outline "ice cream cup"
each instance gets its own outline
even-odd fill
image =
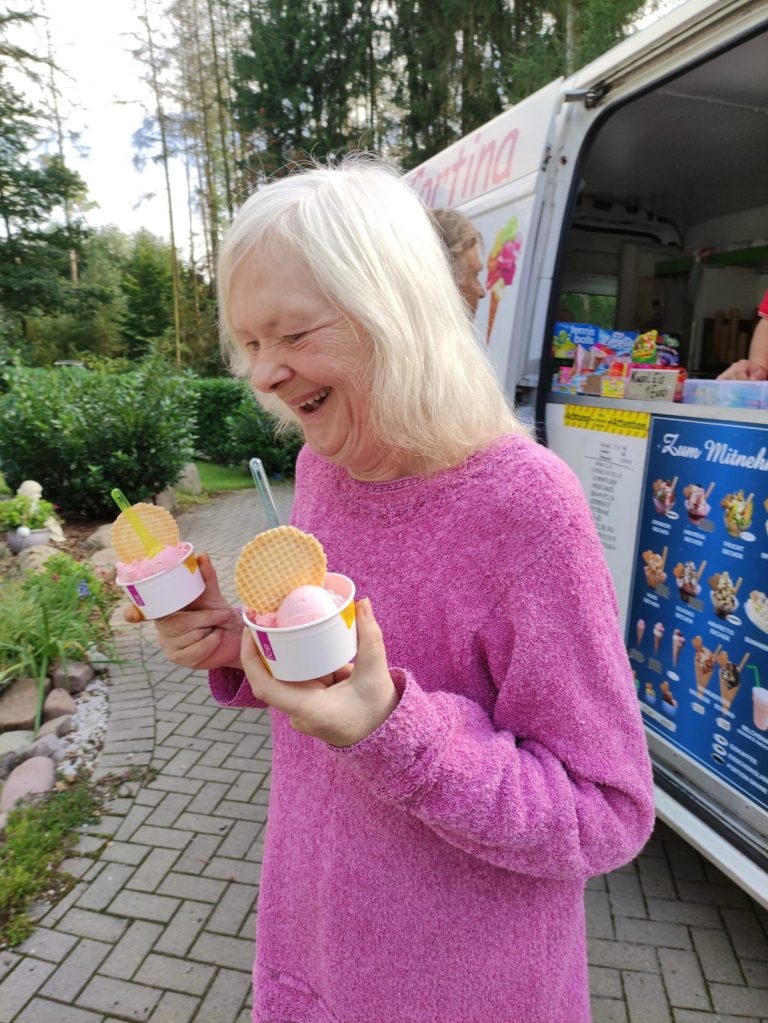
[[[355,586],[348,577],[330,572],[325,579],[325,587],[341,597],[343,602],[330,616],[306,624],[287,628],[271,628],[254,624],[243,610],[243,619],[254,639],[265,666],[273,677],[286,682],[303,682],[332,673],[350,661],[357,652],[357,637],[355,615]]]
[[[199,596],[205,590],[205,582],[193,552],[193,544],[185,544],[190,549],[187,557],[175,567],[137,581],[125,583],[116,580],[133,604],[138,608],[145,619],[155,619],[175,612],[185,607]]]

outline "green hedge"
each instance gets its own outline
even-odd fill
[[[160,359],[150,359],[131,372],[115,373],[104,367],[94,371],[60,368],[41,370],[11,370],[6,372],[7,392],[0,401],[0,463],[9,486],[14,489],[27,477],[42,484],[46,497],[55,501],[64,514],[98,517],[116,512],[109,491],[119,486],[132,502],[153,495],[175,482],[193,455],[194,398],[192,377],[175,373]]]
[[[226,378],[201,378],[194,380],[196,419],[195,448],[199,455],[221,464],[244,465],[254,456],[260,457],[269,475],[292,475],[296,459],[303,441],[297,432],[279,440],[276,435],[273,418],[260,407],[246,383],[241,380]]]

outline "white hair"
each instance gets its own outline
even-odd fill
[[[373,434],[393,448],[416,458],[427,474],[458,464],[502,434],[528,432],[507,403],[493,369],[475,335],[472,323],[455,285],[448,257],[424,204],[395,171],[375,159],[358,154],[332,167],[317,167],[276,180],[251,196],[241,207],[225,237],[219,254],[218,285],[222,351],[234,375],[248,375],[246,355],[234,340],[228,310],[233,275],[239,264],[259,247],[276,240],[289,244],[302,259],[326,296],[369,335],[373,343],[370,413]],[[285,424],[296,422],[286,407],[272,396],[259,394],[257,399]]]

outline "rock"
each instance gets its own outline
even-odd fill
[[[154,496],[154,503],[172,513],[177,510],[176,494],[174,488],[168,487]]]
[[[39,572],[47,560],[58,553],[55,547],[48,544],[42,544],[35,546],[29,547],[19,553],[17,557],[20,565],[26,570]]]
[[[175,489],[183,493],[198,495],[203,492],[203,488],[198,469],[194,463],[188,463],[184,468],[180,477],[175,485]]]
[[[7,778],[15,766],[18,760],[18,753],[28,747],[34,741],[34,732],[26,730],[18,730],[0,734],[0,780]]]
[[[112,546],[112,540],[111,536],[112,530],[112,523],[106,523],[93,532],[85,539],[84,544],[87,548],[100,549],[108,548]]]
[[[76,710],[76,703],[70,694],[64,689],[57,688],[51,691],[45,701],[43,708],[43,720],[48,721],[55,718],[66,715],[73,715]]]
[[[0,835],[4,831],[7,823],[7,813],[0,813]]]
[[[109,582],[114,582],[116,575],[115,563],[117,559],[117,553],[114,548],[108,547],[97,551],[89,557],[89,562],[94,571],[103,579]]]
[[[85,655],[88,662],[95,673],[100,674],[107,672],[111,661],[110,657],[95,646],[90,646]]]
[[[30,678],[21,678],[14,680],[0,698],[0,733],[18,730],[30,730],[34,727],[38,688],[36,679]]]
[[[35,757],[47,757],[56,764],[64,760],[66,754],[63,740],[52,733],[35,739],[32,744],[17,755],[17,764]]]
[[[89,681],[93,678],[94,672],[89,663],[68,660],[65,666],[59,663],[55,667],[52,674],[52,678],[54,686],[65,690],[70,693],[78,693],[83,691]]]
[[[52,790],[55,783],[55,773],[53,761],[45,757],[34,757],[21,764],[12,771],[6,782],[0,797],[0,812],[6,812],[13,808],[21,799],[36,795],[40,795]]]
[[[66,714],[51,719],[43,723],[37,734],[37,739],[49,734],[61,737],[70,733],[72,729],[72,715]]]

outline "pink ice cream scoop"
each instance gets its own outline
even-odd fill
[[[289,628],[307,624],[334,614],[343,601],[340,596],[322,587],[313,585],[304,585],[293,590],[284,598],[277,612],[250,615],[256,624],[268,628]]]
[[[188,543],[180,543],[176,545],[164,545],[162,550],[153,556],[130,562],[116,561],[117,579],[118,584],[133,583],[170,570],[182,563],[189,555],[192,549],[192,545]]]

